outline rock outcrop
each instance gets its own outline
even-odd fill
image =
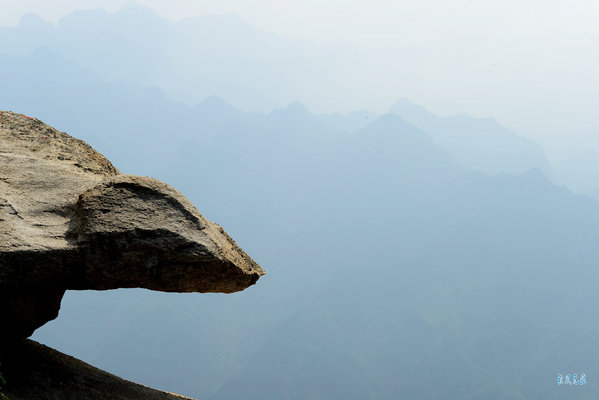
[[[264,272],[226,233],[220,226],[205,219],[187,199],[172,187],[151,178],[123,175],[103,156],[84,142],[52,128],[38,120],[10,112],[0,112],[0,294],[1,314],[0,345],[27,338],[40,326],[57,317],[62,297],[67,289],[93,289],[98,290],[137,287],[170,292],[221,292],[230,293],[242,290],[255,283]]]
[[[72,357],[30,340],[24,340],[15,344],[3,356],[2,370],[8,383],[7,388],[1,390],[11,400],[109,400],[194,400],[189,398],[157,390],[128,381],[98,369]]]

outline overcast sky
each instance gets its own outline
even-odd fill
[[[423,84],[408,86],[405,93],[384,93],[383,87],[380,98],[365,98],[362,107],[382,112],[392,98],[407,97],[426,106],[432,111],[443,114],[466,112],[479,117],[493,116],[519,133],[536,139],[545,145],[550,156],[556,159],[584,148],[599,150],[599,57],[599,0],[303,0],[222,0],[216,1],[194,0],[137,0],[170,20],[215,13],[235,13],[260,28],[290,39],[306,39],[324,42],[343,40],[365,46],[422,49],[423,56],[406,62],[415,62],[413,68],[420,69],[430,85]],[[115,12],[126,0],[57,0],[0,0],[0,25],[16,25],[23,13],[34,12],[53,22],[74,9],[102,7]]]

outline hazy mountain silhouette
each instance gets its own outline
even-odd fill
[[[596,178],[596,172],[599,171],[599,154],[589,151],[576,154],[562,160],[555,165],[555,174],[558,181],[565,184],[575,192],[581,194],[585,194],[593,197],[599,200],[599,183]]]
[[[329,128],[336,131],[354,131],[363,128],[369,124],[380,115],[366,110],[361,111],[355,111],[345,114],[338,113],[321,115],[318,117],[319,121]]]
[[[513,173],[521,173],[535,167],[540,168],[548,175],[552,177],[552,170],[545,157],[542,147],[531,140],[518,136],[491,118],[474,118],[466,114],[462,114],[446,117],[442,117],[429,112],[424,107],[415,104],[405,98],[398,101],[391,106],[389,111],[429,133],[432,137],[436,144],[453,156],[457,161],[468,167],[493,175],[506,172]]]
[[[66,132],[76,132],[76,136],[85,140],[111,157],[122,159],[121,168],[132,173],[142,157],[151,158],[156,171],[162,170],[175,157],[175,150],[184,138],[193,137],[195,132],[201,131],[205,137],[224,121],[228,121],[244,114],[215,97],[208,98],[193,107],[168,100],[158,88],[146,88],[122,82],[107,83],[97,74],[68,60],[51,50],[42,47],[29,56],[0,55],[0,70],[4,76],[11,77],[0,82],[3,107],[35,116],[54,126],[61,126]],[[166,136],[174,139],[165,146],[157,146],[157,140]],[[135,148],[137,152],[131,153],[130,148]],[[201,127],[197,119],[202,121]]]
[[[0,28],[0,53],[26,55],[40,47],[45,47],[95,72],[99,78],[114,81],[122,80],[145,87],[158,87],[171,98],[185,99],[190,104],[216,93],[235,104],[248,109],[268,109],[296,98],[309,98],[320,91],[345,93],[349,89],[346,82],[365,79],[363,87],[370,87],[373,82],[361,60],[368,55],[368,49],[361,49],[360,56],[350,46],[328,45],[286,40],[256,28],[234,14],[204,16],[171,23],[158,16],[149,8],[131,2],[118,11],[111,14],[102,9],[78,11],[63,17],[55,27],[34,14],[25,15],[16,28]],[[541,168],[549,177],[553,174],[541,147],[532,141],[518,136],[491,119],[478,119],[462,115],[439,117],[404,99],[394,104],[389,111],[430,134],[435,142],[463,165],[494,175],[502,172],[521,173],[533,167]],[[330,129],[351,131],[363,128],[377,116],[367,111],[357,111],[345,116],[336,114],[318,116],[318,120]],[[400,71],[400,67],[387,62],[384,53],[377,55],[382,64]]]
[[[331,93],[345,86],[343,82],[354,78],[363,66],[353,48],[288,40],[260,30],[233,14],[209,15],[171,22],[156,15],[150,8],[130,3],[117,12],[109,13],[102,9],[76,11],[60,19],[55,27],[33,14],[25,15],[17,27],[0,27],[0,54],[26,55],[40,47],[46,47],[96,72],[103,78],[112,81],[121,79],[134,84],[159,87],[169,95],[192,103],[215,93],[247,109],[264,109],[325,90]],[[330,75],[331,61],[340,67],[337,73]]]
[[[467,167],[492,175],[504,173],[523,173],[532,168],[539,168],[548,176],[553,177],[552,168],[545,157],[542,147],[533,141],[517,135],[490,118],[484,119],[473,118],[465,114],[446,117],[442,117],[429,112],[422,106],[416,104],[404,98],[396,102],[390,107],[389,112],[398,116],[413,125],[418,127],[429,134],[437,145],[445,151],[459,163]],[[333,130],[352,132],[365,127],[380,115],[366,111],[356,111],[348,114],[331,114],[318,116],[318,120],[324,125]]]
[[[126,378],[200,398],[262,398],[427,399],[562,399],[569,388],[581,399],[594,399],[594,387],[556,387],[557,372],[597,376],[599,352],[592,344],[599,333],[599,323],[588,314],[599,301],[596,288],[599,230],[599,203],[553,184],[539,168],[516,174],[487,175],[468,167],[437,142],[437,134],[396,115],[384,115],[363,126],[347,131],[313,114],[299,103],[266,114],[242,112],[213,96],[192,107],[167,99],[160,90],[119,81],[107,82],[101,75],[44,48],[28,56],[0,55],[0,73],[11,78],[0,81],[1,108],[29,114],[83,139],[108,156],[123,172],[154,176],[174,184],[209,218],[219,222],[268,272],[257,287],[236,295],[170,295],[136,291],[67,293],[59,319],[38,331],[35,338]],[[449,127],[478,126],[476,121],[460,117],[456,123],[449,119]],[[480,131],[463,129],[470,136]]]

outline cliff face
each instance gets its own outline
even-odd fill
[[[40,326],[57,317],[62,297],[67,289],[92,289],[99,290],[137,287],[170,292],[221,292],[230,293],[242,290],[255,283],[264,272],[226,233],[220,226],[205,219],[186,198],[170,186],[151,178],[123,175],[105,158],[84,142],[56,130],[38,120],[10,112],[0,112],[0,303],[2,307],[2,328],[0,332],[0,353],[7,353],[14,343],[39,350],[37,354],[47,354],[33,344],[22,342]]]

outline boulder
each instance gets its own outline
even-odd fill
[[[38,120],[10,112],[0,112],[0,301],[2,305],[2,328],[0,332],[0,344],[27,338],[40,326],[57,317],[64,292],[68,289],[89,289],[142,288],[172,292],[233,292],[240,291],[255,283],[264,272],[226,233],[220,226],[205,219],[181,193],[166,184],[151,178],[121,174],[107,159],[84,142],[54,129]]]

